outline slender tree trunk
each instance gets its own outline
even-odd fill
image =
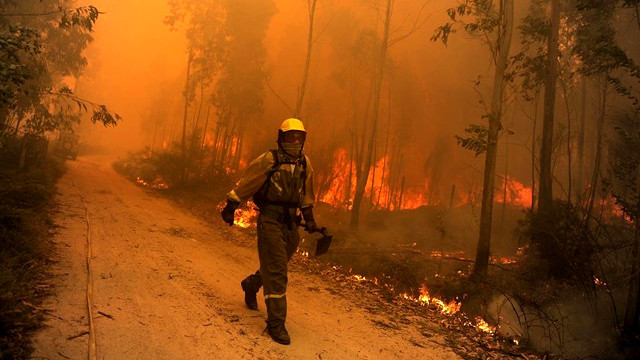
[[[400,189],[400,193],[398,203],[396,207],[396,209],[400,210],[402,209],[402,205],[405,187],[405,176],[403,175],[402,177]]]
[[[384,69],[388,47],[389,32],[389,28],[392,12],[393,0],[387,0],[387,4],[383,35],[379,56],[377,60],[377,64],[373,78],[373,88],[375,93],[373,95],[373,107],[371,111],[372,120],[371,137],[370,136],[366,157],[365,155],[364,167],[360,177],[358,177],[355,196],[354,197],[354,206],[352,210],[350,226],[353,229],[357,229],[359,224],[359,211],[360,205],[364,192],[368,177],[368,173],[371,165],[374,145],[377,132],[377,125]]]
[[[187,173],[188,172],[186,160],[187,159],[186,150],[186,133],[187,119],[189,100],[189,81],[191,65],[192,60],[193,56],[193,51],[190,47],[188,58],[186,74],[185,86],[184,95],[185,99],[184,108],[183,118],[182,135],[181,145],[182,167],[182,182],[186,181]]]
[[[376,147],[374,144],[373,153],[373,164],[371,172],[372,172],[371,180],[370,197],[370,208],[373,208],[374,204],[375,183],[376,169],[376,165],[375,161],[376,157]]]
[[[607,91],[607,83],[606,79],[603,79],[600,108],[596,126],[596,146],[594,158],[594,169],[592,175],[588,201],[584,221],[585,227],[589,226],[597,191],[602,153],[602,132],[604,124],[604,120],[606,115]]]
[[[299,118],[301,114],[302,105],[306,89],[310,65],[312,51],[313,39],[313,29],[314,25],[315,11],[317,0],[308,0],[309,12],[309,27],[307,45],[307,51],[302,83],[299,91],[296,103],[296,107],[294,113],[294,118]]]
[[[534,104],[534,115],[533,119],[532,140],[531,163],[531,169],[532,191],[532,199],[530,207],[530,210],[533,211],[535,207],[536,203],[536,156],[536,143],[537,123],[538,107],[539,91],[536,91],[535,95]]]
[[[347,210],[348,208],[348,203],[350,202],[351,196],[351,191],[353,175],[354,152],[357,145],[355,143],[355,138],[356,138],[355,134],[352,134],[351,150],[349,154],[349,170],[347,182],[345,190],[345,204],[347,204]]]
[[[584,187],[584,167],[585,161],[584,157],[585,135],[586,111],[586,96],[587,90],[586,81],[586,77],[583,77],[581,83],[581,94],[580,111],[579,120],[578,143],[577,155],[578,159],[578,163],[576,187],[576,191],[580,199],[583,195]]]
[[[551,214],[553,206],[552,183],[553,176],[552,170],[553,129],[556,94],[556,82],[558,75],[557,65],[560,10],[560,0],[551,0],[552,7],[551,14],[551,30],[548,37],[547,48],[547,74],[545,78],[545,88],[544,109],[540,163],[540,177],[538,202],[538,209],[540,214],[547,217]]]
[[[498,137],[501,126],[504,80],[510,48],[513,28],[514,6],[514,0],[505,0],[501,6],[501,18],[503,33],[500,38],[498,45],[499,51],[497,55],[491,106],[491,113],[489,117],[489,127],[485,159],[483,189],[480,222],[479,236],[473,274],[474,280],[478,281],[486,278],[490,251],[492,220],[492,215],[494,199],[495,173]]]
[[[209,104],[207,107],[207,111],[205,119],[205,124],[203,130],[201,139],[200,143],[200,147],[202,155],[200,161],[200,172],[202,176],[206,178],[206,172],[204,168],[204,161],[206,156],[206,152],[204,151],[205,147],[205,143],[210,113],[211,107]]]
[[[389,84],[388,105],[388,116],[387,131],[383,155],[384,157],[383,161],[383,165],[381,177],[381,183],[376,202],[375,207],[376,211],[379,207],[381,194],[384,187],[384,179],[386,171],[389,156],[388,155],[388,148],[390,135],[391,129],[390,131],[391,121],[391,95],[390,97],[391,91]]]
[[[508,179],[509,149],[508,134],[506,134],[504,143],[505,151],[505,165],[504,172],[503,191],[502,214],[501,212],[500,228],[501,232],[503,229],[506,215],[507,197],[508,183]]]
[[[213,178],[217,173],[218,168],[217,157],[219,152],[220,144],[219,145],[221,130],[222,130],[221,119],[224,112],[218,112],[218,120],[216,123],[216,129],[213,144],[211,157],[210,164],[210,178]]]
[[[564,103],[566,111],[567,121],[567,157],[568,161],[567,168],[568,183],[567,194],[567,200],[568,204],[572,204],[572,189],[573,175],[572,170],[573,166],[572,157],[572,145],[571,108],[569,104],[568,96],[569,96],[567,87],[564,79],[560,78],[560,82],[562,86]]]

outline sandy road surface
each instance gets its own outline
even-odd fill
[[[290,272],[288,294],[289,310],[287,326],[293,341],[289,347],[276,344],[263,332],[265,316],[263,298],[259,296],[260,312],[250,311],[244,307],[239,281],[257,267],[257,250],[236,245],[225,238],[238,235],[237,230],[220,225],[211,225],[183,212],[167,200],[151,196],[113,171],[106,158],[86,157],[67,163],[68,171],[59,182],[57,200],[59,205],[55,220],[60,227],[55,239],[58,261],[53,270],[56,295],[42,306],[51,309],[45,329],[36,336],[34,359],[86,359],[88,354],[87,267],[87,232],[90,236],[93,291],[92,310],[98,359],[445,359],[458,358],[451,350],[441,345],[445,341],[436,334],[427,338],[418,329],[408,325],[400,329],[386,329],[376,324],[376,314],[360,309],[346,297],[331,291],[321,277],[294,271]]]

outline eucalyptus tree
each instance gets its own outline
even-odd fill
[[[359,225],[360,210],[369,178],[369,174],[376,157],[375,152],[379,128],[378,123],[382,98],[385,72],[393,67],[393,60],[389,53],[389,49],[394,45],[405,39],[415,32],[422,24],[422,12],[426,3],[415,14],[415,18],[411,27],[391,32],[391,24],[395,4],[394,0],[381,1],[382,18],[382,32],[380,36],[373,30],[365,30],[361,32],[352,51],[356,58],[360,59],[360,63],[365,65],[363,71],[369,72],[367,79],[368,83],[365,87],[367,91],[363,114],[364,122],[361,130],[357,129],[357,109],[354,109],[354,142],[353,147],[355,152],[356,174],[356,183],[350,222],[350,227],[355,230]],[[374,201],[373,190],[370,200],[373,206]],[[396,203],[399,207],[402,201],[400,200]],[[368,61],[361,61],[368,56]]]
[[[79,77],[88,63],[82,53],[92,38],[91,33],[100,13],[96,7],[90,6],[75,7],[75,1],[60,0],[43,2],[36,0],[23,1],[5,1],[0,3],[0,138],[5,139],[9,136],[16,136],[19,132],[40,135],[48,131],[64,129],[71,130],[74,123],[79,121],[81,111],[92,111],[91,121],[101,123],[107,126],[116,124],[120,118],[118,114],[111,113],[106,106],[77,96],[64,81],[65,77]]]
[[[458,26],[468,33],[481,38],[490,50],[492,62],[495,67],[491,103],[487,113],[483,117],[488,119],[488,128],[483,125],[471,125],[466,131],[473,136],[464,138],[458,137],[458,141],[463,147],[475,151],[476,155],[485,153],[484,175],[479,236],[473,274],[474,279],[481,279],[486,276],[490,252],[493,204],[494,200],[495,174],[496,160],[499,136],[502,126],[505,78],[511,44],[514,19],[514,0],[501,0],[496,4],[489,0],[464,0],[457,7],[448,9],[447,13],[451,21],[437,28],[432,40],[436,41],[440,40],[446,45],[451,34],[456,31]]]
[[[306,56],[305,65],[303,72],[303,76],[296,101],[296,105],[293,116],[296,118],[300,118],[302,113],[302,105],[305,95],[311,61],[312,56],[312,52],[314,41],[314,25],[317,1],[318,0],[307,0],[308,8],[309,28],[308,32]]]
[[[265,68],[266,52],[264,44],[267,28],[276,10],[273,0],[224,0],[225,14],[224,30],[225,50],[220,61],[220,74],[215,87],[213,98],[218,118],[218,126],[221,136],[222,145],[218,151],[217,159],[213,159],[214,169],[229,165],[233,169],[237,168],[244,143],[245,131],[251,127],[260,125],[259,120],[262,114],[264,101],[264,90],[267,73]]]
[[[197,131],[202,107],[206,103],[208,108],[212,104],[211,97],[213,93],[212,85],[220,67],[222,55],[225,50],[224,30],[225,18],[224,2],[213,0],[202,1],[194,0],[169,0],[170,11],[163,21],[173,30],[177,30],[180,25],[184,26],[187,40],[187,59],[185,81],[183,94],[184,98],[181,138],[181,153],[184,181],[188,175],[191,159],[195,155],[199,157],[203,142],[195,140],[204,138],[208,124],[208,117],[206,126],[202,129],[203,135],[198,137]],[[187,144],[187,134],[189,114],[189,105],[197,101],[195,96],[198,88],[200,92],[199,110],[194,113],[194,119],[191,125],[191,143]]]

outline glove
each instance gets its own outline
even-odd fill
[[[227,200],[227,204],[226,205],[221,212],[221,215],[224,221],[230,225],[228,226],[233,226],[234,222],[235,212],[238,207],[239,207],[239,203],[235,201],[231,200]]]
[[[308,207],[302,208],[301,211],[306,225],[304,229],[310,233],[313,233],[319,230],[313,216],[312,208],[313,207],[309,206]]]

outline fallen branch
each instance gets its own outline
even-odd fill
[[[113,316],[109,314],[105,313],[101,311],[97,311],[97,313],[112,320],[115,320]]]
[[[89,331],[83,331],[79,333],[79,334],[71,336],[66,338],[68,340],[72,340],[79,337],[86,335],[90,334],[89,333]]]

